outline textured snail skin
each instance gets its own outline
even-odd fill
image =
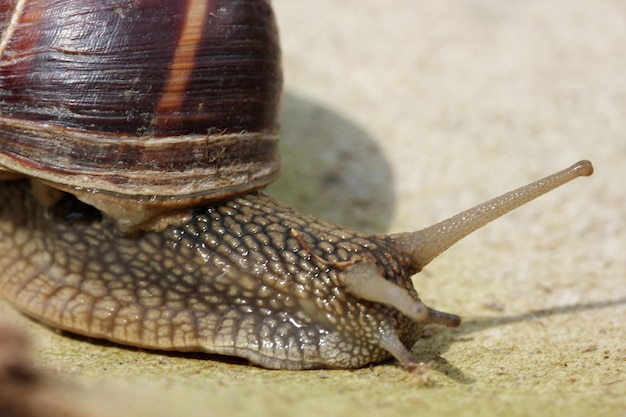
[[[507,212],[579,176],[588,176],[594,171],[589,161],[582,161],[562,171],[508,193],[417,232],[388,235],[370,235],[353,232],[300,213],[260,193],[244,195],[222,203],[196,208],[178,217],[180,222],[160,230],[123,234],[99,212],[69,196],[47,209],[34,198],[26,180],[0,183],[0,294],[27,314],[53,326],[86,335],[142,347],[169,350],[208,352],[243,357],[264,367],[292,369],[358,367],[393,356],[409,370],[419,368],[419,363],[408,351],[426,324],[459,325],[459,317],[433,310],[421,303],[412,284],[411,276],[461,238]]]
[[[351,233],[297,212],[262,194],[251,194],[217,205],[195,210],[186,224],[159,232],[147,232],[137,236],[123,237],[92,212],[81,215],[81,206],[46,210],[34,200],[25,182],[1,184],[0,243],[3,296],[17,304],[22,311],[54,326],[91,336],[148,348],[185,351],[202,351],[244,357],[265,367],[294,369],[327,367],[351,368],[387,358],[389,354],[381,345],[381,338],[390,338],[394,344],[396,335],[409,347],[415,342],[421,328],[393,308],[360,300],[340,289],[340,269],[312,258],[291,233],[294,229],[328,262],[345,261],[356,255],[383,268],[386,277],[416,296],[409,278],[416,270],[407,266],[408,257],[391,257],[397,248],[388,238]]]

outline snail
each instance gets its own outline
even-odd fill
[[[291,369],[354,368],[394,357],[408,370],[418,369],[420,363],[409,351],[427,325],[459,326],[460,317],[430,308],[421,301],[410,279],[436,256],[468,234],[505,213],[576,177],[591,175],[593,167],[585,161],[417,232],[385,235],[358,233],[299,212],[264,194],[261,189],[279,174],[277,118],[282,84],[278,35],[269,0],[102,1],[94,0],[39,2],[26,0],[3,4],[0,25],[0,294],[27,315],[56,328],[117,343],[159,350],[197,351],[242,357],[262,367]]]

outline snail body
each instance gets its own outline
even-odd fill
[[[427,324],[459,325],[459,317],[424,306],[414,288],[410,277],[458,240],[497,217],[578,176],[593,173],[587,160],[418,232],[383,235],[361,234],[298,212],[256,190],[275,178],[279,169],[277,112],[282,78],[277,33],[270,5],[264,0],[200,0],[103,3],[85,0],[48,5],[22,1],[0,13],[0,27],[4,32],[0,49],[0,180],[0,294],[26,314],[55,327],[90,336],[153,349],[208,352],[242,357],[269,369],[352,368],[394,357],[409,370],[419,365],[409,351]],[[121,76],[111,76],[121,64]],[[58,22],[70,22],[59,31]]]

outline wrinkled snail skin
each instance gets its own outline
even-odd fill
[[[211,352],[248,358],[253,362],[271,368],[352,368],[389,357],[378,341],[382,331],[398,336],[409,346],[413,344],[421,327],[393,308],[362,301],[341,290],[341,268],[332,268],[331,263],[361,256],[362,261],[382,265],[390,280],[416,296],[410,281],[411,273],[386,251],[395,249],[388,238],[367,236],[342,230],[299,213],[262,194],[249,194],[218,205],[196,209],[190,222],[158,233],[147,232],[131,237],[121,236],[97,218],[80,219],[80,207],[59,215],[43,208],[33,198],[25,182],[3,184],[0,195],[4,203],[0,216],[0,242],[3,296],[15,303],[22,311],[53,326],[91,336],[154,349]],[[291,230],[301,230],[301,238],[330,263],[312,258],[292,234]]]
[[[424,307],[412,286],[411,277],[433,258],[467,234],[516,207],[576,177],[592,174],[591,164],[584,160],[568,169],[476,207],[419,232],[374,236],[349,231],[296,211],[262,194],[249,194],[215,205],[192,209],[186,223],[165,229],[122,236],[110,222],[102,221],[97,212],[68,196],[53,208],[45,208],[34,199],[26,181],[5,182],[0,189],[0,243],[1,295],[27,314],[53,326],[86,335],[153,349],[208,352],[243,357],[268,368],[302,369],[315,368],[353,368],[395,356],[408,370],[420,366],[409,351],[425,324],[459,325],[459,317]]]
[[[355,368],[394,357],[409,371],[420,367],[410,350],[427,324],[459,326],[460,317],[431,309],[421,302],[410,277],[458,240],[511,210],[575,178],[592,174],[592,165],[586,160],[417,232],[386,235],[362,234],[299,212],[256,190],[277,176],[278,105],[282,80],[277,32],[268,0],[211,0],[116,2],[114,8],[99,0],[50,2],[8,1],[0,6],[0,175],[0,258],[0,295],[27,315],[51,326],[88,336],[150,349],[205,352],[242,357],[263,367],[288,369]]]

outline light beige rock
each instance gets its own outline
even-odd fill
[[[432,361],[432,370],[421,380],[410,377],[394,362],[355,371],[277,372],[202,357],[145,352],[65,337],[19,315],[4,302],[0,302],[1,317],[26,329],[33,338],[37,367],[76,381],[78,391],[98,392],[126,415],[244,416],[391,415],[623,416],[626,412],[626,229],[626,53],[626,8],[621,0],[565,0],[517,2],[493,0],[446,1],[380,0],[274,0],[282,36],[286,84],[284,118],[285,173],[271,193],[321,217],[371,231],[396,231],[418,229],[581,159],[590,159],[596,167],[595,175],[568,185],[481,230],[441,256],[416,277],[417,290],[430,306],[462,315],[465,321],[460,329],[448,330],[418,342],[413,351],[426,362]]]

